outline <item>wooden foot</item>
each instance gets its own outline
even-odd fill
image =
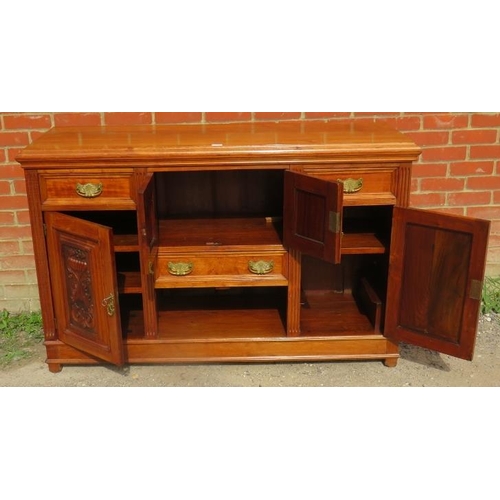
[[[53,373],[57,373],[61,371],[62,369],[62,365],[59,363],[48,363],[48,367],[50,372]]]
[[[392,367],[390,368],[396,367],[398,359],[399,358],[394,357],[392,358],[385,358],[383,361],[384,365],[387,367]]]

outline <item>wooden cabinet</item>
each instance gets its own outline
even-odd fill
[[[489,222],[408,208],[412,164],[421,151],[401,133],[376,125],[309,123],[54,128],[33,142],[18,157],[26,175],[49,370],[57,372],[64,364],[202,362],[240,362],[378,359],[393,367],[397,361],[400,340],[472,360],[484,269]]]

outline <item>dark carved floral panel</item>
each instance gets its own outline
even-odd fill
[[[94,310],[94,298],[93,294],[88,251],[65,244],[62,246],[65,265],[68,300],[68,304],[70,308],[70,321],[72,325],[90,333],[94,331],[95,327]]]

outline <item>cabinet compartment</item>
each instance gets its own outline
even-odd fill
[[[342,225],[342,255],[355,254],[381,254],[388,253],[390,244],[393,208],[390,206],[363,206],[359,207],[344,207]]]
[[[160,338],[177,339],[207,339],[278,337],[286,337],[286,291],[282,288],[241,288],[225,289],[208,288],[200,289],[175,289],[158,291],[159,326]]]
[[[387,257],[380,255],[349,255],[343,257],[340,264],[331,264],[315,258],[302,256],[301,329],[301,336],[323,336],[373,334],[380,334],[383,330],[383,315],[385,310]]]
[[[283,169],[274,169],[256,170],[252,169],[230,170],[219,170],[213,169],[209,171],[171,172],[156,173],[156,183],[158,218],[163,219],[216,218],[233,217],[274,217],[283,215]]]

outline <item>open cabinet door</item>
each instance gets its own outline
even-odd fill
[[[388,288],[385,335],[389,338],[426,348],[463,359],[471,360],[473,356],[484,274],[489,226],[489,221],[449,215],[415,209],[394,208],[394,213]]]
[[[140,257],[141,265],[141,275],[143,303],[144,322],[145,336],[154,338],[157,334],[157,308],[154,284],[154,269],[156,261],[158,246],[159,230],[156,209],[156,196],[155,179],[154,174],[148,174],[138,191],[137,205],[137,209]]]
[[[341,257],[343,186],[341,182],[335,182],[289,171],[285,171],[284,178],[284,245],[288,248],[294,248],[306,255],[318,258],[336,264],[340,263]]]
[[[45,217],[47,232],[47,241],[51,280],[54,292],[54,304],[57,323],[58,338],[65,343],[97,358],[121,366],[124,360],[118,299],[116,273],[109,270],[115,270],[115,263],[111,229],[101,225],[58,213],[46,212]]]

